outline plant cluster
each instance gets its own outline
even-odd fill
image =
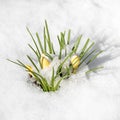
[[[96,49],[93,49],[94,43],[95,42],[90,43],[90,41],[88,38],[80,51],[78,51],[79,46],[81,41],[82,35],[78,36],[76,40],[71,49],[71,50],[68,51],[67,47],[70,45],[71,35],[71,31],[70,29],[67,33],[65,32],[61,32],[60,35],[57,36],[57,38],[59,45],[59,51],[58,55],[55,51],[53,43],[51,40],[47,22],[45,19],[45,24],[43,34],[44,41],[42,42],[40,38],[38,33],[36,33],[36,35],[37,41],[36,41],[31,32],[27,27],[27,30],[31,37],[34,44],[34,48],[31,44],[28,44],[29,48],[33,51],[39,64],[39,66],[37,66],[33,59],[28,55],[27,56],[28,60],[31,62],[32,66],[24,64],[24,63],[19,60],[13,61],[9,59],[8,59],[9,61],[18,65],[24,68],[29,74],[37,83],[42,89],[42,90],[47,92],[52,91],[57,91],[60,86],[61,81],[70,77],[71,75],[76,73],[79,67],[81,67],[83,63],[87,63],[85,64],[87,65],[94,61],[97,57],[99,55],[103,52]],[[53,66],[52,71],[52,72],[50,80],[41,74],[41,70],[44,69],[48,68],[50,66],[51,62],[54,58],[54,56],[57,56],[60,61],[61,59],[61,62],[56,71]],[[87,73],[97,70],[98,69],[102,67],[97,67],[99,68],[94,68],[86,72]],[[67,62],[65,61],[69,61],[69,65],[67,66],[63,65]]]

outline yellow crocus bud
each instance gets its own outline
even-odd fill
[[[43,54],[42,53],[40,60],[41,66],[42,64],[42,69],[47,68],[50,64],[50,62],[47,57]]]
[[[31,78],[33,76],[31,71],[33,71],[33,69],[30,65],[26,65],[27,69],[25,70],[28,71],[28,72]]]
[[[71,60],[70,60],[73,67],[74,70],[75,68],[75,70],[79,67],[80,63],[80,59],[79,56],[75,55],[71,57]]]

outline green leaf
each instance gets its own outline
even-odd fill
[[[74,51],[71,51],[65,58],[59,66],[58,66],[56,74],[60,74],[61,72],[61,70],[64,64],[68,59],[70,57],[73,55]]]
[[[104,51],[100,51],[90,59],[87,63],[87,65],[94,61],[97,57],[99,55]]]
[[[51,43],[52,49],[52,53],[55,54],[55,52],[54,48],[53,43]]]
[[[65,39],[65,31],[63,34],[61,31],[61,44],[63,46],[61,46],[63,50],[66,44]]]
[[[94,72],[103,68],[105,67],[101,66],[99,67],[93,68],[87,71],[86,70],[86,74],[88,74],[92,72]]]
[[[69,76],[65,76],[61,78],[56,84],[54,89],[57,90],[58,90],[59,87],[62,80],[68,77]]]
[[[28,45],[35,54],[37,57],[40,67],[41,69],[42,67],[42,63],[41,65],[40,59],[41,55],[39,56],[32,46],[29,44]]]
[[[59,52],[59,57],[57,58],[61,59],[62,53],[62,47],[61,42],[59,36],[57,36],[59,44],[60,49]]]
[[[23,66],[24,68],[29,70],[24,63],[19,60],[16,61],[20,64],[21,64],[22,68]]]
[[[54,67],[52,70],[51,82],[50,82],[52,90],[54,91],[54,84],[55,80],[54,71]]]
[[[94,43],[94,41],[87,49],[83,54],[82,56],[81,54],[81,59],[85,56],[88,51],[93,47]]]
[[[8,61],[20,66],[23,67],[22,65],[16,62],[9,59],[7,59]]]
[[[28,45],[35,54],[37,57],[40,67],[41,69],[42,67],[42,63],[41,65],[40,59],[41,55],[39,56],[38,54],[30,44],[28,44]]]
[[[82,35],[80,35],[77,39],[77,41],[75,43],[73,48],[76,54],[76,52],[79,46],[81,38],[82,38]]]
[[[38,53],[39,53],[39,57],[40,55],[40,51],[35,40],[30,31],[29,28],[26,27],[28,32],[30,35],[36,48]]]
[[[79,66],[81,66],[84,61],[87,60],[88,57],[93,54],[96,50],[96,49],[92,51],[81,61],[81,62]]]
[[[35,54],[39,59],[41,55],[39,56],[32,46],[29,44],[28,45],[30,48]]]
[[[39,72],[39,70],[31,58],[27,55],[27,57],[33,65],[38,72]]]
[[[80,56],[80,59],[82,55],[83,57],[84,52],[87,47],[90,40],[88,39],[85,44],[84,47],[83,47],[81,52],[79,56]]]
[[[35,77],[36,81],[37,79],[38,81],[41,85],[43,90],[45,91],[49,91],[47,84],[47,80],[41,75],[33,71],[32,72],[32,73]]]
[[[47,37],[47,41],[49,50],[49,53],[52,54],[52,52],[53,52],[51,43],[50,36],[49,32],[48,27],[47,21],[45,19],[45,28]]]
[[[71,31],[70,29],[68,32],[67,44],[69,45],[70,41]]]
[[[44,53],[48,52],[47,51],[46,42],[46,38],[45,27],[44,28],[44,33],[43,31],[44,35]]]
[[[41,50],[42,53],[44,53],[44,50],[39,36],[37,32],[36,35],[38,40],[39,46]]]

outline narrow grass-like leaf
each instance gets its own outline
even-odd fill
[[[41,56],[42,55],[39,56],[38,54],[30,44],[27,45],[30,47],[30,48],[35,54],[39,59]]]
[[[54,88],[55,90],[59,90],[58,89],[62,80],[68,77],[67,75],[63,77],[56,83],[56,84]]]
[[[75,43],[73,48],[76,54],[76,52],[79,46],[81,38],[82,38],[82,35],[80,35],[77,39],[77,41]]]
[[[46,82],[46,79],[41,75],[37,73],[32,71],[32,74],[37,78],[39,78],[39,81],[41,85],[44,90],[45,91],[49,91],[47,86],[48,86]]]
[[[59,36],[57,34],[57,38],[59,43],[60,49],[62,45],[61,46],[61,42]]]
[[[45,91],[50,91],[50,86],[47,81],[46,78],[41,75],[36,73],[41,79],[42,81],[43,86],[44,84]]]
[[[50,89],[46,79],[41,75],[33,71],[30,71],[33,75],[35,78],[35,80],[37,80],[41,86],[41,87],[43,90],[44,91],[50,91]]]
[[[59,59],[61,59],[62,55],[62,49],[60,47],[59,55]]]
[[[92,51],[81,61],[81,62],[79,66],[81,66],[83,62],[85,62],[89,56],[93,54],[96,50],[96,49]]]
[[[55,54],[55,52],[54,48],[53,43],[51,43],[52,49],[52,53]]]
[[[88,74],[92,72],[94,72],[103,68],[105,67],[101,66],[99,67],[93,68],[87,71],[86,70],[86,74]]]
[[[81,59],[85,56],[88,51],[93,47],[94,43],[94,41],[87,49],[83,54],[82,56],[81,54]]]
[[[61,37],[57,36],[59,44],[60,49],[59,52],[59,59],[61,59],[62,54],[62,50],[64,50],[65,57],[67,54],[66,44],[67,44],[65,40],[65,31],[64,33],[62,32],[61,31],[60,36]]]
[[[51,44],[47,39],[48,50],[49,48],[49,53],[52,54],[52,51]]]
[[[82,55],[83,57],[84,52],[87,47],[90,40],[88,39],[84,45],[84,47],[83,47],[81,52],[79,56],[80,56],[80,59]]]
[[[41,55],[39,56],[32,46],[29,44],[28,45],[35,54],[37,57],[40,67],[41,69],[42,67],[42,63],[41,65],[40,59]]]
[[[49,53],[52,54],[53,52],[51,43],[50,36],[49,32],[48,27],[47,21],[45,19],[45,28],[47,37],[47,41],[49,50]]]
[[[16,61],[24,68],[30,72],[31,72],[34,77],[36,77],[34,74],[35,72],[29,69],[24,63],[19,60]]]
[[[45,55],[51,60],[53,60],[53,58],[50,54],[46,52]]]
[[[65,63],[67,59],[73,55],[74,51],[71,51],[65,58],[62,63],[63,65]]]
[[[93,41],[90,46],[89,46],[85,52],[86,53],[93,47],[94,43]]]
[[[44,83],[46,90],[46,92],[49,92],[50,91],[50,87],[46,79],[42,79],[43,84]]]
[[[69,46],[71,34],[71,30],[69,30],[68,33],[67,43]]]
[[[39,45],[40,48],[42,53],[44,53],[44,50],[39,36],[37,32],[36,34]]]
[[[27,69],[31,72],[34,77],[36,81],[38,81],[40,85],[43,90],[44,91],[48,91],[48,89],[46,83],[46,79],[44,77],[37,73],[33,71],[30,71],[26,66],[26,70]]]
[[[66,67],[66,76],[69,77],[71,73],[71,68],[73,67],[70,66],[68,67]]]
[[[65,58],[59,66],[58,65],[57,72],[55,73],[60,74],[61,72],[61,70],[63,66],[66,61],[67,59],[68,61],[68,58],[72,56],[74,52],[75,51],[71,51]]]
[[[61,31],[61,42],[63,50],[66,44],[65,39],[65,31],[63,34]]]
[[[59,36],[57,36],[59,44],[60,49],[59,52],[59,57],[57,58],[61,59],[62,53],[62,47],[61,42]]]
[[[54,89],[57,90],[58,90],[60,84],[63,79],[62,77],[57,83]]]
[[[9,61],[13,63],[22,67],[22,65],[16,62],[9,59],[6,59]]]
[[[33,65],[38,72],[39,72],[39,69],[38,68],[30,57],[27,55],[27,57]]]
[[[44,36],[44,53],[48,52],[47,51],[46,40],[46,38],[45,27],[44,28],[44,32],[43,30]]]
[[[31,72],[35,78],[35,80],[39,82],[40,85],[43,90],[43,91],[47,91],[47,89],[42,79],[41,80],[41,76],[40,78],[37,73],[32,71]]]
[[[24,63],[19,60],[15,60],[20,64],[21,64],[21,66],[28,70],[29,70]]]
[[[34,38],[32,34],[29,29],[29,28],[26,27],[28,32],[30,35],[36,48],[38,53],[39,53],[40,56],[40,51]]]
[[[45,19],[45,26],[47,34],[47,35],[49,42],[51,41],[50,38],[50,34],[49,33],[47,21]]]
[[[65,51],[65,57],[67,54],[67,49],[66,48],[67,44],[65,38],[65,33],[67,32],[65,32],[61,35],[63,36],[62,40],[63,38],[63,45],[64,43],[63,48]]]
[[[99,55],[104,51],[100,51],[90,59],[87,63],[87,65],[94,61],[98,55]]]
[[[55,80],[54,71],[54,67],[52,70],[51,82],[50,82],[52,90],[54,90],[54,84]]]

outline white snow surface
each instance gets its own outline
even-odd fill
[[[120,120],[120,53],[120,0],[0,0],[0,120]],[[19,59],[26,63],[29,61],[26,58],[26,54],[33,56],[32,51],[28,48],[27,44],[32,42],[30,37],[26,30],[27,25],[31,30],[34,35],[37,30],[42,38],[42,34],[44,22],[45,19],[47,19],[52,38],[54,42],[57,52],[58,44],[56,40],[56,35],[61,31],[67,30],[70,28],[72,31],[72,40],[74,41],[75,37],[79,35],[79,34],[83,34],[83,40],[85,40],[89,37],[91,40],[96,42],[98,48],[103,49],[104,53],[89,67],[93,67],[97,65],[103,65],[105,69],[103,69],[97,73],[92,73],[89,78],[89,79],[85,77],[84,73],[82,74],[79,70],[79,74],[74,75],[69,79],[62,82],[60,89],[56,92],[45,93],[40,89],[33,85],[28,82],[28,77],[25,71],[19,67],[11,63],[6,60],[8,58],[14,60]]]

